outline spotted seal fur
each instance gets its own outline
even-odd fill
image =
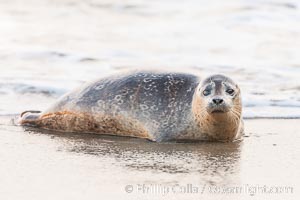
[[[185,73],[139,72],[134,72],[127,74],[110,76],[87,84],[65,95],[52,106],[48,109],[41,113],[32,111],[24,112],[20,115],[19,123],[22,125],[28,125],[58,131],[91,133],[138,137],[160,142],[163,141],[198,140],[221,141],[232,141],[240,138],[243,131],[243,124],[241,114],[242,109],[240,91],[238,85],[228,77],[221,75],[214,75],[202,80],[197,76]]]

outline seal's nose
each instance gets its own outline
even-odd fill
[[[213,103],[217,105],[219,105],[223,103],[224,102],[223,99],[219,98],[215,98],[211,100],[213,101]]]

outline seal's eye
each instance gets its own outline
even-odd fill
[[[227,93],[231,95],[235,94],[234,93],[234,90],[232,89],[227,89],[226,92]]]
[[[203,93],[204,96],[207,96],[211,93],[210,90],[204,90]]]

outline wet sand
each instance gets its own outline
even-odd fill
[[[278,120],[267,119],[245,120],[246,134],[243,141],[232,143],[155,143],[140,139],[84,134],[59,133],[15,126],[9,122],[9,117],[2,117],[0,128],[1,137],[0,142],[0,199],[141,199],[242,199],[296,199],[299,195],[297,188],[299,184],[299,172],[300,164],[299,157],[300,129],[300,119]],[[269,191],[272,186],[274,192]]]

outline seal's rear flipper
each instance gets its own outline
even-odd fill
[[[20,125],[25,125],[34,126],[38,124],[36,123],[38,120],[40,116],[41,111],[37,111],[29,110],[30,111],[25,111],[21,113],[17,121],[17,124]]]

